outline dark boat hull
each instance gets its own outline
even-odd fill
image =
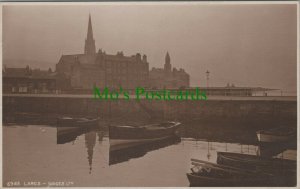
[[[170,122],[166,125],[159,127],[159,124],[141,127],[121,126],[113,126],[109,127],[109,131],[110,149],[113,150],[118,150],[132,147],[163,140],[176,136],[176,132],[180,124],[181,123],[174,122]]]
[[[167,123],[148,125],[140,127],[126,126],[110,126],[109,129],[109,135],[110,139],[147,139],[162,138],[168,136],[174,136],[180,124],[181,123],[175,122],[167,122]]]
[[[254,187],[273,186],[282,186],[282,184],[277,185],[279,184],[274,183],[274,178],[254,178],[236,179],[232,178],[228,179],[229,178],[216,178],[208,176],[201,176],[195,175],[192,173],[187,173],[187,176],[190,183],[190,186],[195,187],[244,187]]]
[[[296,161],[279,159],[273,158],[263,158],[258,156],[242,154],[231,153],[223,152],[218,152],[217,159],[217,163],[221,165],[231,166],[234,167],[250,170],[259,171],[272,174],[278,179],[274,180],[275,185],[287,186],[295,186],[296,184],[297,179],[296,174],[296,167],[297,169]]]
[[[68,130],[67,127],[84,127],[93,126],[97,125],[100,119],[100,118],[89,119],[81,118],[58,118],[57,121],[57,126],[60,127],[65,127],[67,131]]]
[[[296,169],[296,161],[280,159],[276,158],[265,158],[258,156],[243,154],[232,153],[224,152],[218,152],[217,155],[217,163],[220,164],[236,167],[250,169],[262,168],[263,169],[280,169],[281,172],[284,169]]]
[[[293,180],[288,177],[284,177],[283,175],[278,175],[262,171],[263,170],[253,170],[238,168],[236,167],[213,163],[201,160],[193,159],[191,164],[195,166],[191,169],[193,173],[188,173],[187,176],[190,182],[191,186],[247,186],[255,186],[259,187],[264,186],[295,186]]]
[[[284,127],[280,127],[282,128],[276,128],[268,130],[261,130],[256,132],[258,141],[260,142],[267,143],[276,143],[285,142],[294,139],[297,135],[297,130],[294,128]]]
[[[98,129],[98,126],[96,125],[92,126],[82,127],[57,127],[57,144],[62,144],[74,141],[79,136],[83,134],[91,131],[94,130]]]
[[[112,145],[110,146],[109,153],[109,165],[111,165],[124,162],[134,158],[137,158],[142,157],[149,152],[162,148],[177,144],[181,141],[181,137],[176,136],[156,141],[150,143],[146,143],[130,147],[122,148],[116,148],[116,146]]]
[[[98,123],[100,119],[98,118],[91,119],[81,118],[70,118],[64,117],[66,118],[58,118],[57,121],[57,144],[62,144],[73,141],[80,135],[84,133],[89,132],[90,130],[98,128]]]
[[[167,136],[158,138],[142,139],[110,139],[110,149],[113,150],[118,150],[126,148],[130,148],[136,146],[138,146],[146,144],[155,142],[164,140],[169,138],[172,136]]]

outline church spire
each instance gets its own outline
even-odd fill
[[[85,41],[85,52],[83,53],[88,54],[95,54],[96,52],[95,41],[93,37],[93,32],[92,28],[91,15],[89,14],[88,28],[87,37]]]
[[[169,53],[167,52],[165,59],[164,70],[167,72],[171,72],[171,68],[170,57]]]
[[[88,28],[87,39],[93,39],[92,23],[91,22],[91,16],[89,13],[89,17]]]

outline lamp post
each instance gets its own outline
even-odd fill
[[[206,74],[206,86],[208,89],[209,85],[209,75],[210,73],[207,69]]]

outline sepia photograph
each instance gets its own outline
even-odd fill
[[[2,187],[296,187],[297,183],[298,104],[299,44],[299,1],[273,2],[170,2],[148,1],[144,2],[50,3],[1,3],[2,19],[2,138]]]

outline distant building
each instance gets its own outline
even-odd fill
[[[56,75],[50,68],[49,70],[31,69],[30,69],[28,65],[26,68],[8,68],[4,67],[2,75],[3,75],[3,93],[56,93],[57,91],[57,82]]]
[[[190,81],[189,74],[186,73],[184,69],[180,69],[178,70],[175,68],[172,69],[171,61],[169,53],[167,52],[165,59],[165,61],[164,68],[152,68],[152,69],[149,73],[149,84],[150,88],[188,88],[190,85]]]
[[[100,49],[96,54],[95,42],[93,35],[91,17],[89,17],[87,37],[85,43],[84,54],[64,55],[63,54],[56,66],[56,70],[59,75],[63,75],[66,79],[70,81],[71,87],[74,89],[90,89],[94,86],[101,88],[108,87],[114,89],[114,88],[118,89],[121,87],[128,89],[133,89],[138,86],[142,86],[144,87],[148,86],[149,68],[149,64],[147,61],[147,56],[143,54],[143,58],[138,52],[136,55],[129,56],[125,56],[123,52],[119,52],[115,55],[106,54],[106,53]]]

